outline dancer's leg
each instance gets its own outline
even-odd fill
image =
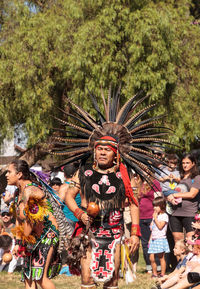
[[[82,282],[81,288],[84,289],[86,288],[91,289],[96,288],[95,284],[94,283],[93,278],[91,276],[91,272],[90,268],[91,258],[92,257],[91,253],[92,251],[90,246],[87,250],[86,255],[86,257],[82,257],[81,260],[81,284]]]
[[[56,288],[53,282],[49,279],[48,280],[47,274],[48,270],[51,260],[53,253],[54,248],[52,247],[51,247],[48,253],[45,266],[43,276],[41,280],[37,281],[37,282],[42,288],[43,289],[56,289]]]
[[[115,250],[114,262],[115,266],[115,271],[114,271],[112,279],[104,284],[104,289],[111,288],[115,289],[118,288],[119,271],[121,259],[121,244],[117,244]]]

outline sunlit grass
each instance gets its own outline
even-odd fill
[[[125,281],[121,279],[120,278],[119,284],[119,288],[122,289],[150,289],[153,283],[149,274],[145,273],[145,268],[144,261],[141,250],[140,251],[140,256],[137,268],[137,277],[136,281],[128,285],[126,285]],[[24,284],[20,281],[20,273],[9,274],[5,272],[1,272],[0,275],[0,289],[22,289],[24,288]],[[54,284],[55,284],[57,289],[76,289],[80,288],[80,277],[75,276],[69,277],[65,275],[60,275],[54,279],[53,280]],[[103,288],[101,284],[98,288],[99,289]]]

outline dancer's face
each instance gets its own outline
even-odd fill
[[[108,146],[98,145],[96,149],[95,150],[95,156],[99,167],[103,169],[105,169],[109,168],[113,166],[113,162],[115,157],[115,154]]]
[[[18,181],[21,177],[22,173],[20,172],[19,174],[16,170],[13,164],[10,164],[7,171],[6,176],[8,186],[9,185],[17,185]]]

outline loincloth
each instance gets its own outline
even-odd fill
[[[53,247],[53,252],[50,264],[47,273],[47,277],[50,279],[54,277],[59,274],[61,267],[60,257],[58,253],[57,252],[58,243],[59,241],[58,236],[55,231],[53,231],[50,227],[49,229],[43,238],[30,249],[31,253],[24,257],[24,264],[22,274],[22,281],[24,281],[24,279],[33,280],[31,281],[36,280],[36,281],[41,280],[43,276],[47,258],[50,248]]]
[[[114,261],[116,245],[120,243],[123,231],[123,214],[121,210],[117,210],[113,211],[107,211],[103,213],[103,218],[99,216],[95,218],[88,232],[86,232],[86,228],[81,221],[76,224],[75,230],[72,236],[72,244],[76,238],[80,240],[88,239],[89,241],[87,247],[85,245],[85,250],[81,256],[74,245],[70,247],[67,254],[71,257],[67,261],[71,273],[76,275],[80,275],[81,269],[80,263],[80,259],[85,256],[86,258],[86,252],[89,246],[91,246],[91,262],[90,267],[91,271],[91,275],[96,282],[106,282],[110,280],[113,276],[115,269],[115,263]]]
[[[115,261],[114,263],[115,255],[114,257],[116,245],[120,243],[121,241],[121,232],[122,232],[120,227],[116,228],[105,229],[101,227],[96,230],[92,230],[92,232],[95,237],[95,239],[91,239],[92,247],[92,258],[90,266],[91,272],[91,274],[95,282],[107,282],[111,279],[112,279],[114,271],[115,271]]]

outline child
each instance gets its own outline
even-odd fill
[[[185,271],[184,273],[179,275],[178,282],[173,286],[168,288],[173,289],[177,289],[190,288],[191,285],[188,280],[188,276],[187,276],[189,272],[196,272],[200,273],[200,236],[198,236],[197,239],[192,240],[194,241],[187,241],[191,244],[193,244],[193,256],[187,261]],[[196,287],[194,288],[199,288],[199,285]]]
[[[163,276],[163,277],[159,279],[159,283],[163,285],[157,285],[157,288],[170,288],[170,287],[178,282],[180,274],[182,274],[185,270],[186,265],[188,258],[188,248],[185,243],[184,240],[180,240],[176,242],[174,249],[174,254],[177,258],[179,262],[175,269],[171,274]]]
[[[176,154],[169,154],[167,158],[168,166],[169,167],[165,167],[162,172],[159,179],[159,182],[161,182],[161,186],[163,194],[168,198],[166,199],[170,202],[167,202],[166,211],[167,213],[171,215],[173,212],[173,207],[171,203],[171,198],[169,193],[168,192],[170,189],[173,190],[175,189],[177,185],[180,181],[180,174],[178,170],[177,171],[178,160],[178,156],[177,158]],[[175,202],[174,205],[176,204]]]
[[[3,258],[4,253],[12,252],[13,249],[15,245],[14,239],[12,239],[10,235],[7,233],[2,233],[4,234],[0,235],[0,272],[2,271],[6,271],[9,273],[13,273],[17,265],[17,260],[16,258],[12,258],[12,259],[8,264],[4,263]]]
[[[169,154],[167,157],[168,167],[164,167],[160,176],[159,181],[162,182],[161,187],[162,187],[162,191],[166,191],[169,189],[174,189],[176,186],[180,181],[180,174],[178,170],[177,169],[178,162],[178,158],[176,154]]]
[[[163,197],[158,197],[153,200],[153,205],[154,209],[153,218],[151,225],[151,237],[150,237],[148,253],[150,254],[150,260],[152,268],[152,277],[157,277],[157,266],[155,260],[155,255],[158,255],[159,261],[160,259],[161,269],[161,276],[165,275],[166,268],[165,253],[169,253],[169,247],[166,235],[168,220],[168,215],[165,213],[166,203]]]

